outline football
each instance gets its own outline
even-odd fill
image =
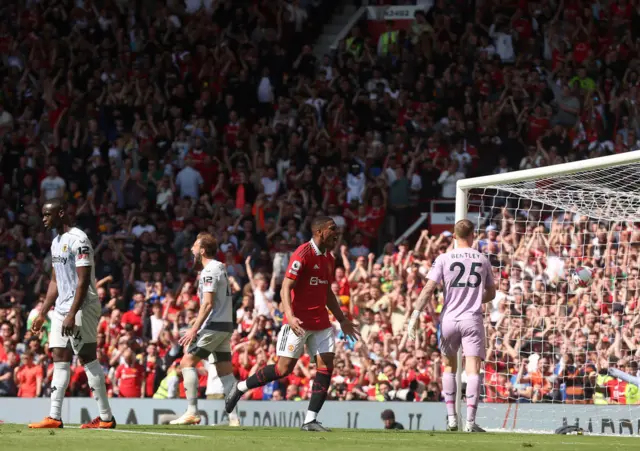
[[[571,274],[573,284],[578,287],[585,288],[591,285],[593,278],[593,276],[591,268],[585,267],[579,267]]]

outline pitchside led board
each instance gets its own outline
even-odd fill
[[[409,29],[414,20],[415,13],[418,11],[428,12],[434,4],[434,0],[419,0],[417,5],[395,6],[373,6],[367,7],[367,26],[372,42],[377,44],[380,34],[386,31],[386,21],[393,21],[395,30]]]
[[[549,433],[564,425],[578,425],[588,433],[596,434],[638,436],[640,432],[640,413],[638,407],[621,405],[601,406],[538,404],[502,404],[480,403],[480,412],[484,412],[482,426],[489,431]],[[408,430],[433,431],[444,430],[446,426],[446,412],[444,403],[392,402],[346,402],[328,401],[324,406],[318,420],[330,428],[369,429],[380,429],[384,427],[381,417],[382,410],[390,409],[394,411],[396,419]],[[243,427],[286,427],[299,428],[305,416],[308,402],[294,402],[244,401],[239,404],[239,414]],[[172,415],[176,417],[184,411],[184,400],[123,399],[115,398],[110,401],[113,413],[121,425],[129,424],[146,425],[159,424],[164,416]],[[41,412],[49,408],[49,400],[44,398],[1,398],[0,403],[0,421],[7,423],[27,423],[40,419]],[[65,398],[61,415],[67,424],[76,424],[89,421],[95,413],[95,401],[90,398]],[[226,420],[223,401],[202,400],[198,403],[203,426],[217,424]]]

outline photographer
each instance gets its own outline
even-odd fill
[[[381,418],[384,424],[385,429],[390,430],[403,430],[405,429],[403,425],[395,420],[395,416],[394,412],[390,409],[386,409],[381,413]]]

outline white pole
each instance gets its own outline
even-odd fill
[[[462,350],[461,347],[458,351],[457,359],[456,386],[457,386],[455,404],[459,430],[463,427],[461,408],[462,390]],[[468,206],[467,191],[460,186],[460,180],[456,187],[455,214],[455,222],[467,218],[468,210]],[[457,240],[454,245],[457,247]]]
[[[638,162],[640,162],[640,150],[636,151],[579,161],[524,170],[460,180],[457,183],[457,187],[466,190],[472,188],[477,188],[498,185],[508,183],[514,183],[537,179],[548,179],[554,176],[563,175],[597,169],[603,169],[609,167]]]

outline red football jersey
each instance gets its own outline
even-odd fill
[[[302,322],[302,328],[306,330],[322,330],[331,327],[327,307],[327,292],[333,280],[335,261],[332,255],[326,252],[322,255],[314,242],[310,241],[299,246],[291,256],[285,276],[296,281],[291,293],[291,298],[293,314]]]
[[[611,385],[609,385],[609,394],[612,401],[618,404],[626,404],[626,397],[625,393],[627,382],[620,380],[615,380],[611,381]]]
[[[145,379],[145,369],[138,363],[136,363],[132,366],[125,364],[120,364],[116,370],[115,376],[119,381],[119,388],[120,392],[119,397],[124,398],[137,398],[141,397],[142,391],[142,384]]]

